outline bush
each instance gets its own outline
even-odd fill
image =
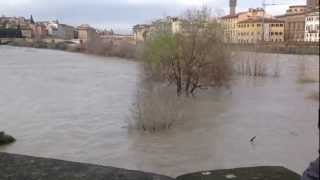
[[[167,32],[166,30],[162,30],[162,25],[155,24],[156,30],[145,45],[142,60],[150,66],[152,72],[158,73],[158,77],[167,83],[175,85],[176,89],[176,93],[179,97],[183,93],[187,96],[194,95],[196,90],[205,88],[227,86],[231,78],[232,71],[229,62],[229,56],[230,52],[224,44],[223,41],[223,29],[217,18],[211,18],[211,11],[206,8],[198,10],[190,10],[186,12],[181,24],[181,31],[178,33]]]
[[[318,67],[308,67],[308,66],[305,61],[302,60],[299,64],[298,67],[298,82],[301,83],[315,83],[319,82],[319,69],[315,69]]]
[[[234,67],[236,74],[243,75],[241,76],[261,77],[268,77],[266,76],[273,77],[280,77],[280,73],[281,69],[280,67],[280,63],[276,57],[273,62],[271,61],[266,61],[262,56],[260,57],[258,53],[254,52],[255,53],[251,53],[247,52],[247,57],[244,57],[242,54],[238,54],[233,60]]]
[[[45,42],[39,41],[35,41],[32,46],[35,48],[48,48],[48,44]]]
[[[15,141],[15,140],[12,136],[8,135],[3,132],[0,132],[0,145],[3,145],[11,143]]]
[[[162,131],[170,129],[176,123],[182,120],[184,112],[183,111],[183,105],[185,102],[182,97],[173,96],[169,94],[164,92],[163,90],[158,89],[151,92],[144,92],[138,94],[137,101],[134,105],[132,109],[132,122],[130,126],[131,127],[139,130],[153,133]]]

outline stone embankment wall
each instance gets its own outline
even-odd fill
[[[271,43],[265,43],[263,44],[253,44],[245,45],[231,44],[227,45],[233,50],[238,51],[249,51],[256,52],[273,53],[292,54],[308,54],[319,55],[319,43],[277,43],[279,44]]]
[[[174,180],[174,178],[155,174],[128,170],[111,167],[81,163],[71,162],[59,160],[26,156],[4,153],[0,153],[0,180]],[[179,180],[229,180],[227,179],[242,180],[299,180],[300,176],[293,172],[282,167],[254,167],[250,168],[243,168],[224,170],[207,171],[184,175],[183,175],[175,179]]]

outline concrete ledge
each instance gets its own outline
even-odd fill
[[[5,153],[0,153],[0,180],[174,180],[172,178],[151,173],[147,173],[116,168],[82,163],[71,162],[53,159],[41,158]],[[300,180],[300,176],[297,174],[285,168],[281,167],[272,166],[270,167],[259,167],[243,168],[224,170],[218,170],[201,172],[184,175],[177,177],[177,180],[253,180]]]
[[[102,166],[82,163],[69,162],[60,160],[41,158],[19,155],[4,153],[0,153],[0,179],[3,180],[171,180],[173,179],[168,177],[149,173],[145,173],[141,172]]]
[[[241,168],[225,170],[219,170],[203,172],[194,173],[181,176],[176,179],[178,180],[300,180],[300,176],[297,174],[287,169],[286,168],[273,166],[269,167],[265,166],[267,167],[259,167]]]

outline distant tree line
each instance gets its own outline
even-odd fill
[[[22,38],[22,32],[20,28],[14,29],[15,28],[10,28],[6,29],[0,28],[0,38]]]

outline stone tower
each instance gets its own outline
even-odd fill
[[[236,13],[237,0],[229,0],[230,14],[231,15],[235,15]]]
[[[311,9],[319,8],[319,4],[320,0],[307,0],[307,6],[310,10]]]

